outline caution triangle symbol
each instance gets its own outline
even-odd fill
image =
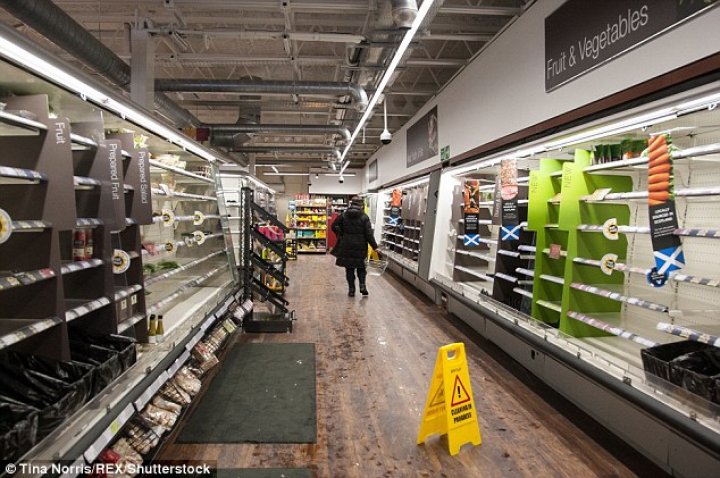
[[[442,381],[433,397],[429,406],[432,407],[443,405],[445,404],[444,398],[443,387]]]
[[[471,400],[470,396],[465,387],[460,379],[459,375],[456,375],[452,389],[452,396],[451,405],[452,407],[463,404]]]

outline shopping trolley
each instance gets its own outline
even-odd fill
[[[377,251],[370,251],[368,256],[365,260],[365,264],[368,275],[375,276],[379,276],[383,274],[387,268],[388,262],[387,260],[381,258]]]

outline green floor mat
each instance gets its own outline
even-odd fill
[[[246,343],[235,345],[223,362],[219,371],[184,425],[176,443],[316,443],[316,410],[315,349],[313,344]]]

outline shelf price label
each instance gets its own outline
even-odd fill
[[[6,242],[10,237],[12,233],[12,220],[9,214],[4,210],[0,208],[0,244]]]
[[[135,410],[132,404],[128,404],[118,415],[87,450],[82,454],[88,463],[92,463],[100,454],[121,429],[134,414]]]
[[[176,220],[176,217],[173,211],[169,209],[162,209],[161,213],[161,217],[163,226],[168,227],[173,226]]]

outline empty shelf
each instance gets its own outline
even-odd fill
[[[27,286],[56,277],[52,269],[45,268],[45,269],[36,270],[24,272],[15,273],[11,275],[3,276],[0,275],[0,291],[23,286]]]
[[[9,167],[4,166],[0,166],[0,184],[38,184],[47,181],[47,175],[33,170]]]
[[[535,303],[540,306],[554,311],[560,313],[562,311],[560,302],[552,301],[539,300]]]

